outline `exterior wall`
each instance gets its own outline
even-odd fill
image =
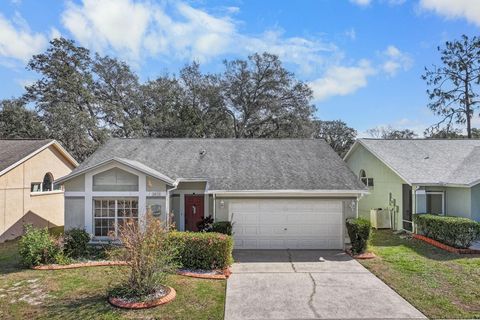
[[[65,206],[65,213],[66,229],[80,226],[92,235],[94,234],[93,225],[94,221],[93,202],[94,199],[114,199],[133,198],[138,199],[138,209],[139,221],[143,221],[147,212],[151,211],[155,216],[163,221],[166,221],[167,206],[166,197],[167,184],[163,181],[145,174],[145,173],[119,163],[108,163],[69,180],[64,183],[66,195]],[[102,184],[100,189],[95,189],[93,185],[96,175],[100,175],[102,179]],[[160,209],[160,214],[154,211]]]
[[[180,182],[176,190],[201,190],[202,192],[205,190],[206,186],[206,182]]]
[[[472,219],[480,222],[480,184],[477,185],[471,188],[471,200],[472,198],[471,205],[471,217]]]
[[[167,184],[163,181],[159,179],[149,176],[147,176],[146,179],[146,188],[147,192],[165,192],[167,189]]]
[[[450,216],[457,216],[462,217],[471,218],[471,205],[473,200],[471,192],[471,188],[465,187],[445,187],[428,186],[419,188],[428,191],[444,192],[444,201],[445,215]]]
[[[74,167],[56,148],[52,145],[6,173],[0,177],[0,242],[5,240],[14,238],[20,235],[23,231],[23,225],[31,223],[37,226],[62,226],[64,223],[64,208],[63,191],[58,191],[31,193],[30,191],[32,182],[42,182],[45,174],[49,172],[53,175],[54,179],[64,176],[70,173]]]
[[[445,189],[445,211],[446,215],[454,216],[458,216],[462,217],[471,218],[471,189],[469,188],[449,187]]]
[[[396,200],[396,205],[398,206],[397,223],[397,229],[402,229],[402,184],[407,183],[363,146],[359,144],[346,161],[350,169],[359,177],[360,170],[365,170],[367,177],[374,179],[374,187],[369,188],[370,194],[364,195],[359,202],[359,216],[369,218],[371,208],[387,208],[389,205],[389,194],[392,193],[392,197]]]
[[[83,229],[85,228],[84,219],[84,215],[85,199],[82,197],[65,197],[65,230],[69,230],[73,228],[78,228]]]
[[[69,180],[64,183],[64,191],[69,192],[67,191],[84,192],[85,190],[85,176],[86,175],[82,174],[78,176]]]

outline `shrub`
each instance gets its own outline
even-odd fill
[[[82,257],[86,255],[88,251],[88,243],[90,240],[90,235],[86,231],[82,229],[75,228],[65,232],[64,237],[64,251],[65,255],[70,256],[68,257],[75,258]]]
[[[480,236],[480,223],[474,221],[467,218],[457,217],[450,217],[427,214],[418,214],[414,216],[414,221],[417,227],[417,231],[425,236],[433,239],[453,247],[460,248],[466,248],[470,247],[471,243]]]
[[[127,221],[119,230],[119,237],[123,246],[123,250],[115,250],[114,253],[120,252],[127,261],[130,269],[129,278],[118,287],[111,290],[110,294],[124,298],[142,298],[155,293],[162,287],[165,282],[168,273],[171,273],[177,270],[176,248],[168,245],[167,241],[167,233],[160,220],[155,218],[149,214],[146,219],[146,224],[145,228],[141,228],[138,223],[132,220]]]
[[[168,237],[170,245],[177,248],[178,254],[179,262],[183,268],[192,269],[202,269],[206,270],[221,269],[227,268],[233,261],[232,255],[233,245],[233,237],[218,233],[182,232],[175,231],[169,233]]]
[[[225,234],[231,236],[233,227],[232,223],[228,221],[219,221],[221,222],[217,222],[213,223],[212,227],[212,231],[215,232]]]
[[[212,230],[213,218],[208,216],[209,217],[204,217],[197,223],[197,227],[200,232],[211,232]]]
[[[362,218],[349,218],[346,220],[346,224],[348,235],[349,235],[352,247],[352,252],[354,255],[359,254],[365,252],[370,235],[371,227],[370,221]]]
[[[61,243],[51,236],[50,235],[47,228],[42,229],[36,228],[28,224],[25,228],[25,233],[21,238],[19,242],[19,252],[22,264],[28,267],[36,266],[42,264],[57,263],[55,258],[61,251]]]

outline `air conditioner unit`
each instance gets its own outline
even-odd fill
[[[381,208],[376,208],[378,209],[371,209],[370,214],[370,219],[372,227],[376,229],[389,229],[392,227],[391,224],[391,219],[390,215],[389,210],[385,210]]]

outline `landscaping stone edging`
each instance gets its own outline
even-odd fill
[[[229,268],[222,270],[222,273],[216,274],[207,274],[191,272],[179,270],[177,273],[179,275],[191,277],[196,278],[204,279],[221,280],[225,280],[230,276],[231,272]]]
[[[377,257],[373,252],[365,252],[361,254],[355,255],[354,256],[350,250],[346,250],[346,253],[353,257],[354,259],[365,260],[369,259],[373,259]]]
[[[126,266],[129,264],[125,261],[91,261],[93,262],[76,263],[65,265],[52,264],[48,265],[33,266],[32,269],[37,270],[55,270],[72,269],[85,267],[108,266]]]
[[[423,241],[427,243],[436,247],[452,253],[461,254],[480,254],[480,250],[468,249],[463,249],[455,248],[425,236],[417,234],[413,234],[413,238],[416,239]]]
[[[164,304],[168,303],[174,300],[176,296],[176,290],[171,287],[166,287],[170,290],[166,295],[160,298],[153,300],[149,301],[137,302],[127,302],[120,298],[110,297],[108,298],[108,302],[114,306],[121,308],[128,309],[142,309],[155,307]]]

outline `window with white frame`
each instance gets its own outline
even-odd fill
[[[361,169],[359,175],[360,179],[365,185],[365,186],[369,187],[373,187],[374,185],[374,179],[372,178],[368,178],[366,174],[365,170]]]
[[[119,229],[124,223],[130,219],[138,223],[138,200],[133,198],[126,199],[94,199],[94,211],[93,215],[94,221],[94,236],[99,237],[118,236]]]
[[[436,191],[416,190],[416,213],[425,213],[445,215],[445,206],[444,191]]]
[[[54,185],[53,181],[54,181],[53,175],[49,172],[47,172],[44,176],[42,182],[35,182],[31,183],[31,192],[49,192],[57,190],[61,190],[61,185]]]

